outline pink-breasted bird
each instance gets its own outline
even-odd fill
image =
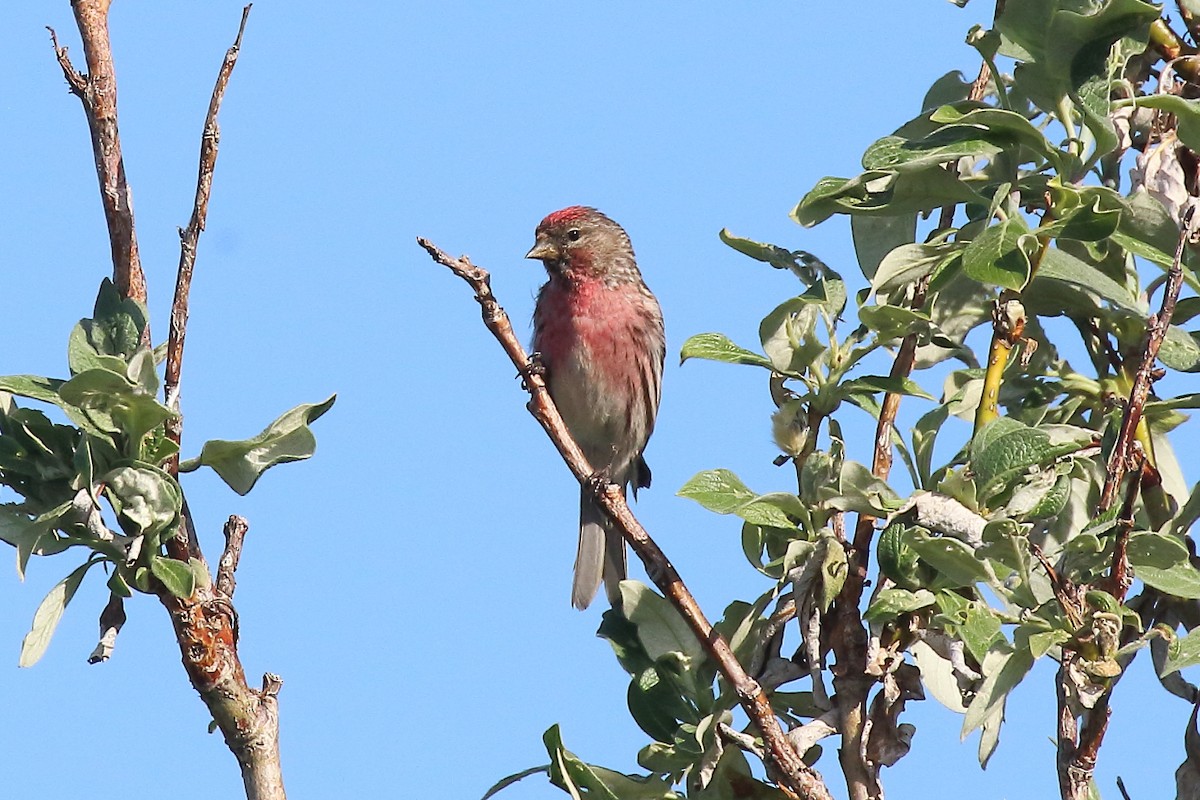
[[[525,257],[542,261],[550,278],[539,292],[534,313],[533,347],[546,371],[547,387],[564,421],[594,470],[622,488],[649,487],[651,474],[642,454],[653,429],[660,400],[666,337],[660,305],[642,279],[628,235],[618,224],[592,207],[572,206],[546,216],[537,227],[535,244]],[[580,527],[571,602],[579,610],[588,607],[603,579],[609,602],[620,603],[619,584],[627,575],[624,540],[585,487],[581,494]]]

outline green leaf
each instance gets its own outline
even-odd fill
[[[932,478],[932,460],[937,436],[950,414],[950,407],[948,403],[944,403],[923,415],[913,427],[912,436],[912,449],[916,468],[921,479],[921,488],[931,488],[929,484]]]
[[[868,281],[872,281],[878,267],[884,258],[896,248],[914,242],[916,230],[916,215],[909,216],[851,216],[851,231],[859,267]]]
[[[316,440],[308,426],[331,408],[337,397],[332,395],[321,403],[300,405],[283,414],[255,438],[239,441],[211,440],[205,443],[199,457],[179,466],[181,471],[190,471],[202,466],[210,466],[239,495],[247,494],[266,470],[278,464],[307,459],[315,452]]]
[[[998,642],[1005,641],[1001,629],[1001,621],[994,611],[983,604],[973,601],[967,608],[965,621],[958,626],[958,633],[967,649],[978,663],[983,663],[990,648]]]
[[[1200,342],[1197,338],[1197,334],[1187,332],[1172,325],[1168,327],[1158,355],[1159,360],[1166,366],[1172,369],[1184,372],[1200,372]]]
[[[19,659],[19,667],[29,667],[34,665],[44,654],[66,607],[72,599],[88,569],[98,561],[90,560],[74,570],[65,578],[53,587],[37,608],[31,629],[24,638]]]
[[[1007,645],[1003,648],[993,648],[987,655],[982,668],[985,678],[976,695],[967,709],[961,733],[964,737],[985,723],[995,711],[1003,708],[1009,692],[1018,685],[1033,665],[1034,659],[1028,649],[1012,651]]]
[[[793,220],[806,227],[811,227],[838,213],[898,216],[933,210],[947,204],[971,202],[986,202],[966,184],[938,164],[921,170],[901,172],[878,170],[867,171],[852,179],[823,177],[792,211]]]
[[[1172,266],[1179,236],[1179,229],[1162,204],[1142,187],[1127,197],[1118,199],[1122,205],[1121,220],[1118,229],[1112,236],[1113,241],[1129,252],[1142,257],[1164,268]]]
[[[1180,141],[1193,151],[1200,151],[1200,101],[1185,98],[1171,94],[1155,94],[1135,97],[1114,104],[1119,107],[1131,104],[1141,108],[1150,108],[1174,114],[1178,122],[1177,132]]]
[[[123,433],[133,441],[139,442],[144,435],[173,416],[173,412],[126,378],[124,374],[117,374],[105,369],[90,369],[74,376],[60,387],[59,392],[62,402],[79,410],[97,426],[107,433]]]
[[[631,776],[585,763],[564,747],[558,725],[554,725],[544,733],[543,740],[551,760],[548,771],[551,782],[576,798],[585,797],[597,800],[679,800],[679,796],[670,789],[670,784],[667,780],[653,776]]]
[[[1033,291],[1026,294],[1035,298],[1046,282],[1058,282],[1073,290],[1084,290],[1094,294],[1116,307],[1143,317],[1147,310],[1143,302],[1131,296],[1128,290],[1108,277],[1095,267],[1057,248],[1048,248],[1038,272],[1031,284]]]
[[[627,691],[627,703],[631,716],[637,725],[649,736],[658,741],[672,741],[683,721],[696,722],[697,718],[693,708],[671,681],[663,679],[658,669],[652,667],[646,670],[641,677],[636,677],[631,681]]]
[[[682,654],[693,662],[700,662],[704,657],[703,650],[687,623],[671,603],[648,587],[635,581],[623,581],[621,585],[622,609],[629,621],[637,627],[638,637],[649,657],[656,662],[663,656],[674,653]]]
[[[758,366],[773,369],[771,361],[761,355],[737,346],[723,334],[715,333],[705,333],[692,336],[686,341],[681,349],[681,364],[692,358],[697,358],[725,363]]]
[[[848,558],[844,546],[830,535],[823,539],[824,545],[823,550],[824,554],[821,569],[820,607],[822,612],[827,611],[843,587],[848,571]]]
[[[57,390],[65,383],[61,380],[31,375],[13,375],[0,377],[0,391],[28,398],[58,405],[62,402]]]
[[[195,590],[196,576],[191,566],[187,563],[170,558],[158,556],[151,556],[149,565],[151,572],[173,596],[180,598],[190,597]]]
[[[1036,245],[1036,239],[1031,236],[1018,216],[987,228],[967,245],[963,253],[963,269],[968,276],[981,283],[1014,290],[1021,290],[1028,282],[1031,272],[1030,252]]]
[[[966,100],[972,85],[971,81],[965,80],[962,71],[954,70],[943,75],[933,83],[923,99],[921,107],[924,110],[933,110],[942,106]]]
[[[915,591],[894,588],[880,590],[863,616],[865,620],[871,622],[886,622],[894,619],[901,614],[913,611],[933,605],[935,601],[934,595],[928,589],[919,589]]]
[[[933,401],[934,397],[927,392],[918,384],[909,378],[877,375],[859,377],[842,383],[839,388],[845,394],[866,392],[870,394],[887,393],[916,397]]]
[[[1079,443],[1072,441],[1056,442],[1043,430],[1028,427],[1010,418],[1002,418],[986,425],[974,438],[970,446],[970,460],[980,499],[987,499],[1008,486],[1018,476],[1034,465],[1045,464],[1060,456],[1078,449]]]
[[[100,479],[105,486],[105,495],[111,503],[124,530],[130,535],[144,534],[152,537],[173,531],[179,522],[182,505],[182,493],[176,480],[159,468],[149,464],[136,462],[115,468]]]
[[[979,138],[1002,146],[1006,149],[1024,148],[1025,152],[1018,157],[1023,161],[1034,158],[1051,162],[1061,172],[1064,165],[1062,152],[1052,145],[1046,138],[1024,115],[1011,111],[985,106],[963,104],[962,107],[944,106],[934,111],[930,116],[930,120],[943,126],[934,136],[949,136]],[[994,153],[1002,148],[996,147]]]
[[[1191,565],[1186,547],[1180,540],[1172,536],[1149,532],[1131,535],[1127,549],[1127,556],[1137,578],[1153,588],[1178,598],[1200,599],[1200,571]]]
[[[908,171],[943,165],[960,158],[974,158],[987,159],[996,155],[1002,148],[981,138],[953,138],[936,135],[916,141],[893,135],[885,137],[873,143],[864,154],[862,162],[866,170],[885,170]]]
[[[488,800],[504,789],[526,778],[539,773],[549,775],[550,766],[549,764],[530,768],[505,777],[493,784],[482,797],[481,800]]]
[[[885,517],[902,506],[900,496],[884,482],[872,474],[870,470],[860,463],[847,460],[841,464],[838,482],[818,487],[816,492],[817,496],[827,507],[844,511],[853,511],[879,517]]]
[[[1160,674],[1160,678],[1182,669],[1200,663],[1200,628],[1196,628],[1188,632],[1186,636],[1173,640],[1168,647],[1168,654]]]
[[[1049,223],[1039,227],[1034,233],[1040,237],[1068,239],[1093,242],[1109,238],[1116,230],[1119,224],[1121,215],[1119,210],[1102,208],[1101,197],[1093,197],[1061,212],[1060,216]]]
[[[962,541],[947,536],[933,537],[924,531],[916,529],[911,539],[911,546],[916,550],[920,557],[957,586],[970,586],[989,577],[985,564],[977,555],[974,549]]]
[[[705,508],[719,514],[733,514],[752,524],[781,528],[795,528],[795,525],[781,507],[790,504],[778,495],[758,495],[751,490],[731,471],[723,469],[700,472],[689,480],[678,492],[678,496],[693,499]],[[790,495],[792,503],[799,505],[799,500]]]
[[[930,274],[943,264],[961,254],[964,248],[963,244],[946,242],[937,245],[923,244],[909,244],[896,247],[883,257],[871,281],[872,293],[889,294],[896,289],[904,287]]]
[[[118,356],[101,354],[89,339],[89,332],[92,328],[92,320],[81,320],[72,331],[68,341],[68,366],[72,376],[90,369],[103,369],[124,375],[127,368],[125,360]]]
[[[1160,8],[1137,0],[1110,0],[1100,3],[1081,3],[1076,0],[1010,0],[997,20],[997,27],[1009,43],[1017,44],[1024,52],[1015,54],[1026,61],[1016,71],[1017,84],[1045,111],[1054,112],[1060,99],[1073,93],[1091,78],[1107,75],[1106,58],[1114,42],[1136,30],[1143,42],[1146,36],[1146,26],[1159,16]],[[1010,47],[1004,54],[1014,55]]]
[[[815,257],[804,251],[791,251],[772,244],[762,243],[733,235],[725,228],[718,233],[721,241],[735,250],[756,260],[770,264],[774,268],[787,270],[799,277],[807,284],[815,280],[819,263]]]
[[[132,299],[123,297],[112,281],[106,277],[102,282],[94,305],[93,318],[84,322],[89,323],[88,338],[98,353],[119,357],[126,361],[140,347],[142,334],[147,322],[147,316],[145,308]]]

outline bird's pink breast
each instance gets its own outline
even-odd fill
[[[637,302],[640,298],[632,286],[609,287],[598,281],[587,281],[567,287],[555,282],[546,287],[539,310],[539,334],[535,346],[542,354],[547,366],[581,360],[590,362],[597,380],[611,384],[626,381],[636,376],[635,354],[639,346],[636,337],[641,321]]]

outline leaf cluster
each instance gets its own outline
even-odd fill
[[[183,524],[183,492],[177,479],[166,468],[180,448],[167,434],[167,425],[178,413],[157,397],[162,387],[157,368],[165,352],[147,345],[147,315],[144,306],[124,297],[107,278],[101,285],[91,318],[82,319],[70,333],[67,350],[69,377],[64,379],[28,375],[0,376],[0,482],[16,499],[0,505],[0,539],[16,548],[18,573],[22,578],[31,556],[52,556],[76,547],[88,552],[85,561],[55,586],[39,607],[22,648],[20,664],[30,666],[42,656],[57,623],[87,571],[100,563],[108,573],[108,588],[117,597],[164,591],[181,598],[190,596],[198,585],[211,582],[206,565],[199,559],[179,560],[165,555],[165,544],[177,536]],[[320,404],[301,406],[285,414],[254,439],[237,442],[214,441],[204,444],[200,455],[180,468],[212,467],[237,493],[245,494],[270,465],[311,456],[315,443],[308,425],[332,406],[332,397]],[[55,408],[67,422],[56,422],[40,409],[17,404],[17,396]]]

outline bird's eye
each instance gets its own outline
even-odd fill
[[[567,237],[572,241],[576,241],[580,239],[581,232],[578,228],[574,228],[567,231]]]

